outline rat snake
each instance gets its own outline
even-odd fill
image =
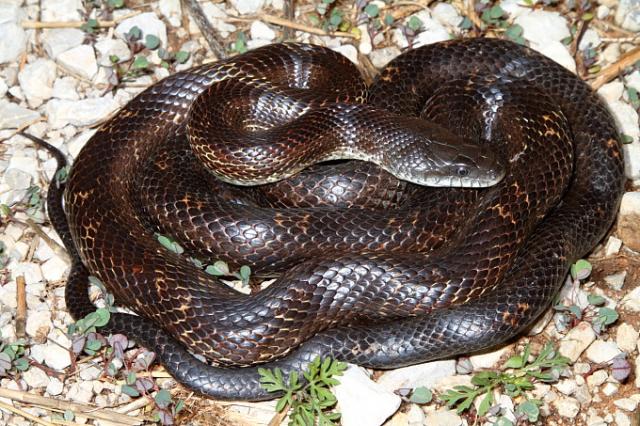
[[[267,46],[227,60],[172,75],[141,93],[95,133],[77,157],[66,181],[50,185],[48,200],[49,217],[74,259],[66,291],[67,307],[76,319],[94,310],[87,293],[89,273],[99,277],[120,303],[139,315],[113,314],[103,332],[124,333],[156,352],[160,361],[179,382],[215,398],[260,400],[275,397],[260,387],[257,367],[280,367],[285,372],[302,369],[319,354],[374,368],[391,368],[474,351],[499,344],[522,332],[547,308],[573,262],[591,250],[613,223],[623,190],[623,158],[615,123],[603,103],[585,83],[559,65],[524,46],[496,39],[468,39],[439,43],[407,51],[388,64],[367,89],[356,69],[344,57],[322,47],[291,43]],[[485,158],[484,149],[500,154],[507,174],[497,185],[484,188],[426,188],[398,179],[372,163],[355,161],[314,165],[284,180],[256,187],[231,185],[234,176],[261,176],[264,163],[303,140],[293,157],[305,159],[308,152],[321,150],[309,141],[311,135],[334,142],[336,133],[377,137],[393,145],[398,132],[409,138],[396,120],[387,131],[389,113],[414,126],[418,117],[429,124],[423,130],[436,141],[456,133],[478,145],[469,158],[445,144],[435,151],[436,168],[449,168],[444,178],[455,184],[481,158],[478,174],[496,164]],[[187,255],[208,263],[223,259],[233,268],[249,264],[258,275],[279,276],[269,287],[251,295],[240,294],[194,264]],[[154,233],[173,236],[186,251],[182,256],[165,250],[154,237]],[[212,176],[199,161],[229,164],[228,175]],[[366,121],[354,121],[350,111],[366,97]],[[241,139],[242,150],[225,152],[227,134]],[[395,147],[400,158],[413,158],[399,142]],[[261,143],[278,136],[274,149]],[[349,158],[369,159],[342,148]],[[324,94],[320,101],[310,95],[316,89]],[[241,138],[258,134],[258,144]],[[251,164],[243,170],[241,162],[248,156]],[[283,179],[285,166],[273,170]],[[201,361],[194,354],[204,355],[213,365]],[[321,152],[319,159],[337,158]],[[65,159],[57,153],[60,168]]]

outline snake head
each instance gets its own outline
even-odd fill
[[[486,144],[474,143],[468,140],[457,136],[444,128],[425,121],[417,119],[402,131],[404,142],[395,146],[398,151],[391,155],[385,155],[384,168],[400,179],[424,186],[439,187],[456,187],[477,188],[493,186],[499,182],[505,175],[505,167],[499,155],[491,150]]]

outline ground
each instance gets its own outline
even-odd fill
[[[638,334],[640,327],[640,147],[638,121],[640,81],[640,3],[636,0],[600,0],[596,2],[573,2],[512,0],[496,1],[336,1],[232,0],[225,2],[114,0],[0,0],[0,231],[0,424],[137,424],[155,422],[186,424],[277,424],[283,419],[274,411],[275,403],[222,403],[202,398],[177,385],[160,367],[148,367],[150,354],[118,337],[107,340],[90,333],[67,335],[71,319],[64,306],[64,285],[69,262],[44,213],[43,197],[55,169],[55,161],[17,133],[21,129],[49,141],[73,159],[97,127],[140,91],[171,73],[273,42],[290,39],[330,46],[358,64],[368,78],[403,50],[456,37],[501,37],[527,44],[575,72],[598,90],[615,116],[623,138],[628,183],[619,216],[609,234],[591,255],[592,274],[579,280],[568,279],[557,305],[525,336],[494,352],[381,373],[350,367],[335,390],[344,425],[374,424],[403,425],[520,424],[639,425],[640,365]],[[474,406],[460,414],[446,408],[441,398],[456,385],[469,384],[472,376],[483,370],[506,371],[505,361],[529,345],[534,356],[548,343],[569,360],[548,383],[535,382],[535,388],[517,397],[498,387],[490,411],[483,414],[479,396]],[[434,394],[430,402],[419,401],[417,388],[426,388]],[[539,414],[527,410],[526,400],[539,400]],[[105,346],[123,349],[124,355],[99,349]]]

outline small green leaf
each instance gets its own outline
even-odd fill
[[[124,0],[108,0],[108,4],[111,8],[116,9],[122,8],[124,5]]]
[[[482,400],[478,408],[478,415],[481,417],[485,416],[491,407],[493,403],[493,393],[490,391],[488,391],[485,396]]]
[[[68,422],[72,422],[74,420],[75,416],[74,412],[72,410],[68,409],[66,411],[65,409],[63,416],[64,420]]]
[[[582,311],[579,306],[575,305],[571,305],[569,308],[569,310],[578,320],[582,319]]]
[[[137,26],[133,26],[128,32],[127,35],[129,39],[134,40],[138,40],[141,38],[142,34],[142,33],[141,29]]]
[[[583,280],[587,278],[590,274],[592,270],[592,266],[587,260],[581,259],[571,266],[571,274],[574,279]]]
[[[376,4],[372,3],[370,3],[364,8],[364,12],[371,18],[376,18],[379,14],[379,8]]]
[[[164,247],[170,251],[171,251],[177,254],[181,254],[185,251],[184,250],[178,243],[166,236],[160,234],[156,234],[156,237],[159,243]],[[134,61],[134,65],[135,67],[135,63]],[[145,60],[146,62],[146,57]]]
[[[408,28],[415,32],[416,32],[422,27],[423,23],[418,17],[414,16],[412,16],[409,20],[407,24]]]
[[[393,24],[394,20],[393,16],[390,14],[386,14],[384,18],[384,21],[385,25],[389,26]]]
[[[126,383],[130,385],[132,385],[136,382],[137,378],[135,372],[129,372],[126,377]]]
[[[133,387],[129,385],[122,385],[122,393],[132,397],[138,397],[140,394],[138,390]]]
[[[151,34],[147,34],[145,37],[145,45],[148,49],[153,50],[159,47],[161,41],[160,40],[157,36]]]
[[[524,414],[530,422],[537,422],[540,412],[538,405],[532,400],[528,400],[517,406],[516,412],[520,414]]]
[[[251,268],[246,265],[242,265],[240,269],[240,276],[242,281],[245,285],[249,283],[251,272]]]
[[[593,13],[587,12],[589,13],[584,13],[581,18],[584,21],[589,21],[593,19],[594,17]]]
[[[621,137],[623,145],[624,144],[631,144],[633,141],[633,137],[630,136],[626,134],[622,134]]]
[[[177,414],[181,411],[182,411],[185,405],[185,404],[184,400],[180,400],[175,404],[175,408],[174,410],[175,414]]]
[[[156,394],[154,398],[155,402],[158,406],[158,407],[162,409],[166,408],[170,405],[171,401],[171,395],[168,390],[162,389],[161,388]]]
[[[28,370],[30,365],[28,360],[26,358],[22,357],[14,361],[14,365],[17,370],[20,371],[24,371]]]
[[[465,16],[459,25],[459,27],[463,30],[467,30],[472,28],[473,27],[473,23],[472,22],[469,18]]]
[[[419,404],[427,404],[432,400],[433,396],[432,391],[425,387],[419,387],[414,389],[409,400],[414,403]]]
[[[506,369],[507,368],[513,368],[515,369],[523,367],[524,363],[523,357],[519,355],[515,355],[515,356],[510,357],[505,364]]]
[[[619,317],[618,313],[614,309],[603,307],[598,310],[598,316],[597,318],[600,323],[605,326],[614,323]]]
[[[343,18],[342,12],[338,9],[332,9],[329,19],[329,24],[334,27],[335,27],[339,26],[342,22]]]
[[[226,262],[222,261],[216,261],[213,265],[209,265],[205,268],[205,272],[211,275],[218,276],[228,276],[230,272],[229,273],[229,268]]]
[[[598,306],[602,305],[606,303],[606,299],[603,297],[599,295],[593,294],[588,294],[587,299],[588,303],[594,306]]]
[[[136,56],[132,65],[133,69],[145,69],[149,67],[149,63],[146,57],[142,56]]]
[[[489,14],[492,19],[497,19],[501,18],[504,14],[505,13],[503,9],[498,5],[495,5],[489,9]]]
[[[178,51],[175,55],[175,61],[181,64],[185,63],[189,58],[190,57],[190,53],[185,51]]]

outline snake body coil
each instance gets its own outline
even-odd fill
[[[376,117],[390,113],[414,124],[418,117],[430,123],[425,129],[444,128],[505,157],[508,172],[499,184],[483,189],[423,188],[397,179],[370,163],[354,162],[314,166],[284,180],[260,189],[237,187],[212,176],[196,158],[232,165],[233,152],[211,155],[201,144],[225,140],[226,135],[272,132],[269,126],[285,126],[284,140],[271,149],[248,144],[255,170],[275,151],[288,149],[288,143],[326,132],[327,101],[305,104],[303,114],[269,108],[276,95],[264,89],[274,81],[292,81],[290,91],[303,97],[314,87],[325,85],[345,111],[364,97],[365,87],[358,74],[330,73],[348,66],[341,56],[322,48],[296,44],[271,45],[228,60],[175,74],[147,89],[98,130],[82,150],[72,168],[64,191],[66,219],[59,203],[61,186],[51,185],[48,214],[75,259],[66,292],[67,305],[76,319],[92,311],[86,280],[88,273],[98,276],[121,303],[141,316],[114,314],[105,331],[125,333],[151,349],[175,378],[200,392],[224,399],[266,399],[274,397],[259,387],[256,363],[285,370],[301,369],[318,354],[375,368],[390,368],[474,351],[504,342],[528,327],[548,306],[572,263],[592,249],[613,223],[623,189],[623,165],[619,137],[609,112],[588,86],[562,67],[526,47],[490,38],[441,42],[406,52],[384,68],[368,91],[367,104],[375,119],[343,122],[341,130],[374,135],[393,144],[399,132],[387,130]],[[176,238],[189,255],[209,263],[219,259],[234,267],[247,264],[260,274],[280,276],[270,287],[252,295],[241,295],[196,267],[188,258],[165,251],[153,236],[155,232]],[[238,80],[258,81],[258,103],[247,104],[242,89],[232,89]],[[287,125],[308,113],[317,117],[294,131]],[[471,161],[452,152],[442,165]],[[197,360],[186,348],[215,362],[215,368]],[[211,112],[201,102],[201,96],[212,96]],[[298,158],[313,149],[303,147]]]

